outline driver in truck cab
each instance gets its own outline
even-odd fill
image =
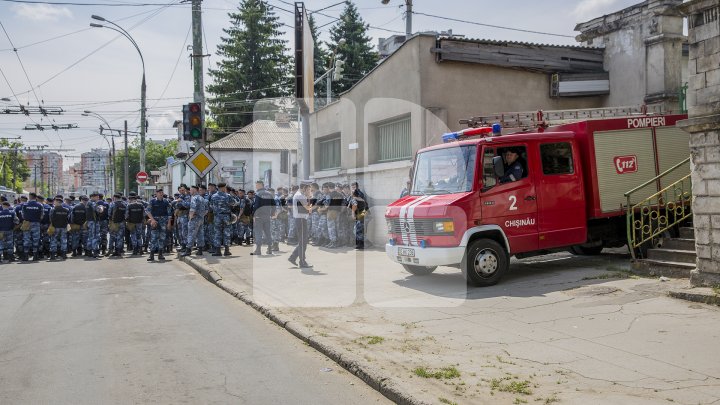
[[[505,167],[504,175],[499,180],[500,183],[507,183],[519,180],[523,177],[523,167],[519,159],[522,152],[520,148],[514,147],[510,147],[505,150],[502,155],[504,162],[504,169]]]

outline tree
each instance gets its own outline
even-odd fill
[[[337,94],[346,91],[375,67],[378,60],[378,54],[374,51],[371,43],[372,39],[367,34],[369,25],[364,23],[355,5],[348,0],[337,24],[332,27],[330,31],[331,42],[330,47],[335,50],[337,55],[345,62],[343,76],[341,80],[333,82],[333,91]],[[346,42],[341,44],[341,39]]]
[[[318,38],[318,34],[316,24],[314,17],[310,14],[308,21],[314,44],[314,80],[317,80],[321,75],[327,71],[330,60],[330,55],[328,51],[321,46],[322,45]],[[314,95],[316,99],[323,99],[326,95],[326,82],[321,80],[314,88]]]
[[[164,145],[156,142],[146,142],[146,172],[159,170],[166,165],[166,158],[174,156],[178,144],[177,140],[173,140]],[[138,186],[135,176],[139,171],[140,165],[139,163],[140,159],[140,143],[137,137],[128,148],[129,176],[129,191],[136,190]],[[124,190],[124,152],[116,154],[114,165],[117,182],[116,190]]]
[[[14,150],[12,151],[0,152],[0,185],[4,186],[17,192],[22,192],[24,181],[28,179],[30,175],[30,170],[25,159],[21,153],[15,152],[23,147],[22,142],[11,142],[7,139],[0,139],[0,148]]]
[[[218,69],[210,69],[209,73],[214,82],[206,88],[213,96],[208,99],[210,109],[219,127],[217,139],[247,125],[253,121],[254,102],[260,99],[289,96],[292,82],[290,58],[287,54],[286,41],[281,39],[282,33],[279,29],[281,25],[271,6],[265,0],[242,0],[237,11],[229,13],[231,27],[223,30],[227,37],[222,37],[216,54],[223,59],[218,64]]]

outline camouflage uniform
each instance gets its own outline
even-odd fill
[[[5,260],[9,260],[13,257],[14,243],[13,230],[15,225],[19,223],[17,216],[13,210],[8,208],[0,210],[0,248]]]
[[[190,213],[193,213],[193,218],[189,220],[188,225],[187,248],[191,249],[196,242],[198,248],[202,250],[205,244],[205,239],[203,230],[203,226],[205,221],[205,216],[208,211],[208,203],[202,195],[196,194],[191,197],[189,207]]]
[[[80,227],[79,229],[71,232],[72,250],[75,251],[84,247],[87,241],[87,230],[86,226],[87,216],[87,206],[83,203],[79,203],[72,208],[70,215],[71,223]],[[82,212],[82,219],[80,216]]]
[[[117,225],[117,229],[114,231],[110,231],[108,245],[108,251],[118,253],[118,254],[124,251],[125,223],[125,219],[127,210],[127,206],[122,200],[118,200],[111,203],[108,208],[108,223],[112,222],[113,226]]]
[[[239,204],[240,212],[241,217],[247,217],[247,223],[243,223],[242,220],[238,222],[238,235],[242,242],[243,240],[248,241],[252,238],[252,202],[246,197],[244,197],[239,200]]]
[[[137,201],[133,202],[131,201],[126,210],[126,222],[134,225],[130,225],[130,232],[131,246],[134,253],[139,253],[143,246],[143,221],[145,214],[145,208],[142,203]],[[134,213],[131,216],[131,209]],[[134,214],[137,218],[133,219]]]
[[[321,238],[320,217],[320,213],[316,210],[319,206],[322,199],[322,194],[319,190],[313,193],[313,198],[310,203],[316,207],[312,212],[310,216],[310,238],[312,243],[319,243]]]
[[[49,220],[54,229],[53,235],[50,235],[50,251],[52,255],[60,253],[64,256],[67,252],[67,242],[68,238],[67,231],[67,226],[69,223],[69,209],[61,205],[60,206],[52,208],[49,213]]]
[[[188,227],[189,219],[188,215],[190,207],[190,203],[191,197],[189,193],[187,194],[183,194],[180,196],[181,200],[177,203],[176,208],[180,210],[180,214],[178,215],[176,223],[177,229],[177,233],[178,241],[181,246],[186,246],[188,239]]]
[[[204,239],[206,243],[206,246],[210,246],[213,240],[214,220],[210,221],[209,215],[212,211],[212,206],[210,203],[211,197],[216,193],[211,193],[207,192],[203,197],[206,201],[206,205],[208,209],[208,218],[204,224]]]
[[[104,206],[97,201],[90,201],[87,206],[88,207],[87,238],[86,249],[92,253],[96,253],[100,248],[100,221],[98,220],[99,214],[98,210],[104,209]]]
[[[23,233],[20,229],[19,224],[14,230],[13,234],[15,246],[17,250],[18,255],[22,255],[23,251],[24,251],[23,246],[24,241],[23,237]],[[18,220],[18,224],[22,223],[23,219],[22,214],[22,208],[25,203],[19,203],[14,207],[14,211]]]
[[[110,205],[106,201],[100,200],[97,204],[103,207],[103,213],[98,215],[98,225],[99,231],[98,233],[99,247],[102,251],[106,251],[108,246],[109,224],[109,216],[108,212]]]
[[[30,222],[30,226],[29,230],[23,232],[23,243],[25,256],[32,253],[36,255],[39,253],[41,234],[40,229],[41,228],[40,223],[44,215],[44,206],[36,201],[30,201],[24,205],[22,209],[23,220]]]
[[[148,226],[151,230],[151,238],[149,246],[151,252],[155,252],[162,253],[165,246],[167,232],[166,228],[170,217],[172,214],[169,202],[165,200],[159,200],[156,198],[151,201],[146,210],[157,222],[155,227]]]
[[[218,249],[222,246],[229,247],[232,237],[232,228],[230,223],[231,219],[231,205],[233,202],[230,196],[226,192],[219,191],[210,198],[210,206],[214,213],[213,234],[213,248]]]

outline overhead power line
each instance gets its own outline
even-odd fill
[[[54,1],[32,0],[0,0],[4,2],[31,4],[63,5],[74,6],[97,6],[120,7],[137,7],[156,6],[160,6],[173,5],[166,3],[82,3],[72,2]],[[179,5],[186,5],[184,4],[176,4]]]
[[[544,35],[554,36],[568,38],[575,38],[571,35],[567,35],[552,33],[531,30],[516,28],[495,25],[473,21],[464,20],[448,17],[441,16],[419,12],[413,11],[413,14],[419,15],[451,21],[475,25],[499,29]]]

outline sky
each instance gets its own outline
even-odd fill
[[[65,168],[79,160],[79,155],[93,148],[108,148],[108,141],[99,134],[100,118],[80,115],[86,110],[99,114],[114,128],[121,129],[127,119],[130,131],[139,131],[140,88],[142,69],[139,55],[129,40],[108,29],[90,27],[91,15],[99,15],[129,30],[144,56],[147,87],[148,141],[176,138],[173,122],[182,117],[181,106],[192,100],[193,84],[189,55],[191,16],[190,4],[177,0],[0,0],[0,74],[0,97],[11,101],[0,101],[0,110],[20,104],[31,107],[62,107],[63,115],[49,117],[0,114],[0,137],[20,137],[25,145],[68,150],[57,152],[63,155]],[[413,32],[447,31],[473,38],[520,41],[550,44],[575,44],[575,25],[638,3],[638,0],[515,0],[500,2],[493,0],[413,0],[413,19]],[[386,6],[379,0],[354,0],[366,24],[372,25],[369,34],[375,46],[379,38],[405,33],[405,0],[390,0]],[[215,54],[224,28],[229,27],[228,12],[236,9],[240,2],[229,0],[203,0],[204,53],[212,55],[205,59],[205,85],[211,83],[206,70],[222,60]],[[304,5],[308,11],[325,9],[315,16],[322,40],[328,40],[330,28],[344,6],[337,0],[307,0]],[[288,0],[268,0],[283,24],[288,50],[292,47],[293,2]],[[78,128],[54,131],[22,130],[27,124],[77,124]],[[483,24],[547,33],[556,35],[535,34],[511,29],[489,28]],[[116,138],[116,148],[121,148],[121,138]]]

